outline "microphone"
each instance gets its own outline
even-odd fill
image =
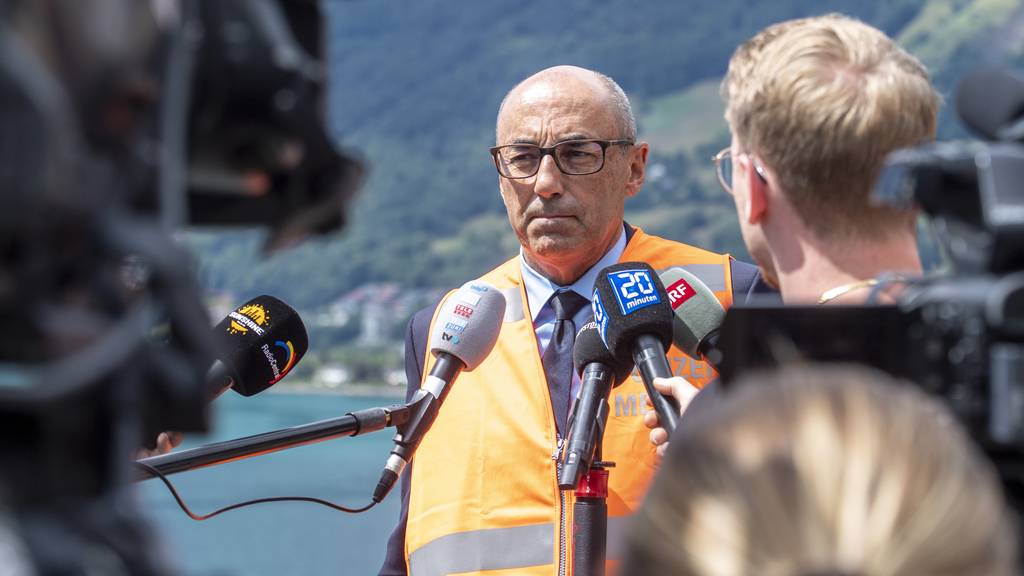
[[[614,358],[601,339],[596,322],[592,321],[584,325],[577,334],[573,349],[574,368],[582,381],[569,423],[568,441],[558,479],[560,488],[564,490],[576,488],[580,478],[590,467],[593,461],[598,428],[603,427],[608,415],[607,399],[612,388],[622,383],[629,375],[633,368],[633,362],[619,362]]]
[[[220,344],[218,358],[208,372],[205,383],[207,400],[211,401],[229,388],[244,396],[252,396],[275,384],[286,376],[304,355],[308,348],[308,337],[304,324],[295,310],[277,298],[261,294],[231,311],[214,329],[215,336]]]
[[[674,311],[673,330],[673,344],[691,358],[708,362],[717,370],[721,357],[717,344],[721,325],[725,315],[725,310],[710,288],[692,273],[682,267],[672,267],[661,272],[659,276],[666,289],[671,307]]]
[[[1011,71],[990,69],[973,72],[964,78],[958,85],[956,96],[957,113],[964,123],[977,134],[989,140],[1024,140],[1021,124],[1024,113],[1024,77]]]
[[[592,305],[596,322],[603,341],[614,357],[621,362],[633,361],[639,370],[649,397],[663,426],[670,433],[675,430],[680,415],[678,402],[674,397],[662,395],[653,387],[653,379],[657,377],[671,378],[672,372],[666,357],[666,351],[672,343],[673,331],[673,314],[668,296],[657,274],[649,264],[641,262],[626,262],[607,267],[598,274]]]
[[[462,370],[472,371],[489,355],[497,340],[505,312],[505,298],[493,285],[480,281],[470,281],[445,300],[435,320],[430,342],[431,350],[437,360],[421,387],[407,405],[410,409],[409,420],[397,428],[393,448],[374,491],[373,501],[379,503],[386,497],[410,460],[419,444],[436,418],[440,406],[450,389],[450,385]]]

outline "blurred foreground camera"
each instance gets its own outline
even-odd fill
[[[218,350],[188,254],[169,237],[173,228],[192,225],[263,225],[270,228],[269,247],[278,247],[339,228],[362,174],[361,165],[331,142],[323,120],[322,22],[318,3],[309,0],[5,0],[0,1],[0,218],[0,510],[0,567],[27,565],[37,574],[164,574],[167,570],[127,493],[135,451],[162,430],[201,431],[208,425],[205,376]]]
[[[981,71],[970,75],[961,82],[957,95],[957,111],[965,124],[987,141],[947,142],[894,152],[889,158],[875,189],[875,198],[880,202],[900,207],[918,206],[929,217],[934,231],[951,262],[955,274],[1001,274],[1024,269],[1024,107],[1024,78],[1006,71]]]
[[[161,108],[160,124],[167,168],[162,171],[158,198],[148,194],[139,199],[140,206],[159,212],[168,226],[229,226],[258,224],[269,227],[268,248],[290,245],[311,235],[333,231],[344,225],[347,206],[363,178],[362,164],[333,145],[325,124],[326,69],[323,60],[323,24],[318,3],[313,0],[272,1],[268,0],[220,0],[186,3],[165,54],[167,86],[174,94]]]

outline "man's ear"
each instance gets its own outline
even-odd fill
[[[645,172],[649,149],[647,142],[638,142],[630,151],[629,174],[626,187],[626,196],[629,197],[635,196],[640,190],[645,178]]]
[[[768,212],[769,190],[769,185],[765,177],[760,174],[755,167],[752,158],[747,158],[746,174],[748,181],[748,197],[746,205],[746,213],[744,217],[749,224],[758,224],[766,217]]]

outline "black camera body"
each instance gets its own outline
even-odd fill
[[[0,4],[0,199],[0,357],[0,560],[5,567],[27,565],[37,574],[164,574],[168,570],[130,496],[136,452],[163,431],[202,431],[208,426],[207,373],[219,350],[194,274],[193,258],[170,237],[174,228],[198,225],[269,226],[271,248],[340,228],[362,174],[359,161],[339,151],[324,125],[321,6],[313,0],[182,0],[174,2],[59,0],[3,0]]]

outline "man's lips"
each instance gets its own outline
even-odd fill
[[[549,220],[566,219],[575,218],[575,215],[569,214],[544,214],[542,215],[536,215],[528,217],[531,220]]]

